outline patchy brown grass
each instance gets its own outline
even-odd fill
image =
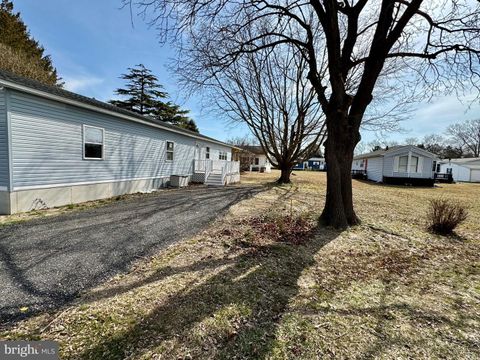
[[[172,246],[153,257],[136,263],[129,273],[115,277],[101,286],[86,292],[72,305],[56,313],[44,314],[22,322],[0,333],[0,338],[17,339],[52,339],[60,342],[62,359],[108,359],[131,358],[153,359],[224,358],[313,359],[326,358],[433,359],[437,358],[474,359],[480,357],[480,222],[480,184],[446,184],[432,189],[376,185],[359,181],[354,181],[354,195],[357,212],[363,221],[362,225],[340,233],[331,229],[314,227],[324,201],[325,173],[296,172],[291,185],[275,186],[271,184],[279,174],[246,174],[242,179],[243,183],[264,183],[266,191],[233,206],[227,215],[197,236]],[[429,200],[440,196],[457,199],[468,206],[470,217],[457,228],[455,236],[444,237],[427,233],[425,216]]]

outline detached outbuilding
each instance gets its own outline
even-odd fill
[[[480,158],[461,158],[457,159],[444,160],[440,162],[440,172],[452,175],[454,181],[465,182],[480,182]]]
[[[239,163],[232,161],[232,146],[217,140],[127,111],[100,101],[0,71],[0,214],[7,214],[106,198],[128,193],[151,191],[170,184],[172,179],[181,186],[190,181],[202,182],[211,185],[222,185],[239,181]]]
[[[378,182],[382,182],[392,184],[405,184],[433,186],[435,179],[435,173],[438,159],[436,155],[412,145],[405,146],[393,146],[385,149],[381,149],[368,153],[359,155],[354,157],[352,167],[353,174],[363,173],[367,179]]]

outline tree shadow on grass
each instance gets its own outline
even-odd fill
[[[160,353],[167,358],[172,357],[172,343],[178,342],[178,346],[188,349],[188,354],[196,358],[248,358],[257,359],[266,357],[274,344],[276,328],[290,301],[299,291],[298,280],[304,270],[314,264],[314,256],[325,245],[337,237],[339,233],[330,229],[319,229],[316,236],[301,246],[278,243],[252,248],[235,258],[222,270],[198,285],[182,290],[152,311],[145,317],[140,317],[128,330],[119,332],[108,338],[101,339],[98,343],[75,356],[84,359],[119,359],[127,357],[137,358],[145,354]],[[227,318],[226,322],[233,326],[230,331],[209,329],[204,340],[210,343],[200,344],[190,338],[193,331],[201,323],[203,329],[207,328],[204,322],[214,321],[220,312],[233,308],[242,309],[240,319]]]
[[[202,230],[235,204],[265,191],[262,186],[231,186],[211,189],[201,188],[184,191],[167,191],[108,204],[85,210],[34,220],[0,229],[0,328],[9,328],[17,322],[47,310],[56,310],[73,301],[80,292],[94,287],[113,275],[127,271],[138,258],[152,255],[170,244],[189,237]],[[27,312],[20,311],[19,307],[28,308]]]

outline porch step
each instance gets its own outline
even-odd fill
[[[210,173],[210,174],[206,180],[205,183],[207,185],[223,186],[224,185],[222,182],[222,174]]]

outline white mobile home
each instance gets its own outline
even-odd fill
[[[245,145],[240,147],[245,153],[246,160],[249,164],[249,171],[256,171],[270,173],[272,166],[269,160],[262,147],[263,146],[251,145]]]
[[[0,213],[7,214],[104,198],[128,193],[149,191],[168,185],[172,175],[182,175],[189,180],[221,185],[239,180],[239,163],[231,161],[231,146],[220,141],[133,113],[96,100],[0,71]]]
[[[367,178],[372,181],[396,184],[404,184],[433,185],[437,159],[436,155],[412,145],[405,146],[395,146],[385,149],[381,149],[354,157],[352,167],[353,172],[364,172]]]
[[[465,182],[480,182],[480,158],[462,158],[458,159],[454,159],[446,160],[441,161],[440,166],[440,172],[449,174],[453,174],[452,175],[454,181]]]

